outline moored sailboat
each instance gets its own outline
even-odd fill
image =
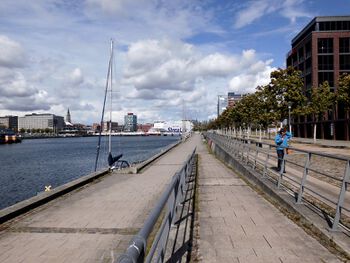
[[[113,65],[114,59],[113,40],[111,40],[110,51],[110,56],[108,69],[105,89],[104,100],[101,119],[100,126],[98,141],[97,151],[95,163],[95,170],[96,172],[100,153],[101,142],[102,130],[104,122],[105,109],[107,97],[108,93],[110,96],[110,106],[109,117],[108,146],[108,160],[107,158],[109,169],[113,170],[114,169],[121,169],[126,168],[130,166],[128,162],[120,159],[124,154],[119,154],[115,156],[112,155],[112,99],[112,95],[113,73]]]

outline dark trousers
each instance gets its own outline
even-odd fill
[[[284,149],[280,150],[277,149],[277,154],[278,160],[277,165],[277,169],[279,172],[282,168],[282,164],[284,159]],[[285,171],[285,162],[284,164],[284,173]]]

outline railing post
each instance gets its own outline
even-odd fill
[[[301,204],[303,194],[304,190],[304,187],[306,182],[309,169],[311,158],[311,153],[307,153],[307,157],[304,168],[303,175],[301,182],[297,199],[297,204]]]
[[[255,171],[257,161],[258,151],[258,143],[256,143],[256,150],[254,160],[253,168]]]
[[[245,142],[241,141],[242,148],[241,155],[241,159],[243,162],[244,158],[244,143]]]
[[[270,156],[269,152],[271,150],[271,146],[269,144],[269,150],[268,149],[267,154],[264,165],[264,171],[262,177],[263,179],[267,174],[267,165],[269,160],[269,156]]]
[[[249,164],[249,160],[250,148],[248,144],[246,145],[247,153],[246,164],[248,165]]]
[[[346,166],[341,188],[338,200],[335,217],[334,216],[334,220],[331,231],[336,231],[338,230],[338,226],[341,216],[341,210],[343,206],[345,195],[345,194],[347,190],[348,183],[350,182],[350,160],[348,160]]]

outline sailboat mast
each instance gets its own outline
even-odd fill
[[[111,52],[110,50],[111,56],[110,73],[110,114],[109,131],[109,153],[111,153],[111,141],[112,123],[112,92],[113,76],[113,65],[114,61],[113,52],[113,41],[111,38]]]
[[[104,116],[106,100],[107,95],[108,91],[108,83],[110,76],[110,70],[112,62],[112,55],[109,60],[109,62],[107,74],[105,90],[103,106],[101,117],[99,133],[98,140],[97,151],[96,155],[94,171],[98,170],[97,169],[98,162],[100,150],[101,140],[102,131]],[[112,44],[111,45],[112,47]]]

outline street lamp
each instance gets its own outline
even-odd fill
[[[292,103],[290,102],[288,102],[288,108],[289,120],[288,124],[289,122],[289,131],[291,134],[291,107]]]

